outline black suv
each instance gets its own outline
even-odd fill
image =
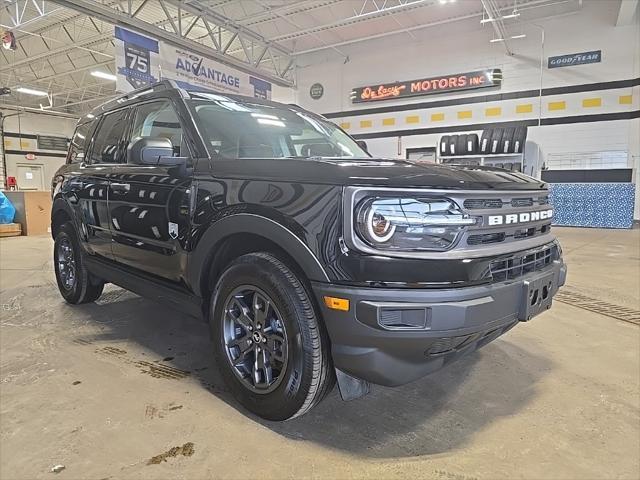
[[[567,275],[559,244],[550,231],[551,213],[546,184],[519,173],[480,167],[447,167],[371,158],[365,146],[328,121],[299,107],[255,99],[178,88],[173,82],[165,81],[110,101],[79,120],[65,164],[54,176],[52,222],[55,272],[60,291],[68,303],[78,304],[97,300],[106,281],[207,319],[210,324],[215,358],[230,389],[246,408],[266,419],[283,420],[304,414],[330,391],[336,380],[343,400],[354,399],[368,392],[370,383],[393,386],[413,381],[482,346],[547,308]]]

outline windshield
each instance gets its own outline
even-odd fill
[[[195,113],[197,122],[208,148],[212,154],[227,158],[307,158],[311,157],[348,158],[367,158],[371,157],[353,139],[338,127],[309,112],[299,111],[280,106],[274,106],[235,100],[221,95],[198,93],[189,102]]]

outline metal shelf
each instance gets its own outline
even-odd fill
[[[519,158],[523,157],[524,153],[503,153],[501,154],[484,154],[462,155],[455,155],[439,156],[438,159],[466,159],[464,158],[470,159],[474,158],[491,159],[495,158],[496,159],[517,157]]]

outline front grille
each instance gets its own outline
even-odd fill
[[[549,199],[548,195],[535,198],[530,197],[524,198],[514,198],[509,201],[504,201],[500,198],[478,199],[466,199],[463,204],[464,208],[471,210],[478,209],[495,209],[502,208],[506,206],[510,206],[515,208],[524,207],[531,207],[535,205],[549,205]]]
[[[490,233],[484,234],[470,235],[467,239],[467,245],[478,245],[503,242],[505,238],[505,232],[500,232],[498,233]]]
[[[506,325],[495,328],[461,336],[442,338],[437,340],[432,344],[425,353],[427,357],[433,357],[448,356],[453,357],[459,352],[468,348],[471,350],[478,348],[500,336],[515,326],[519,322],[513,321]],[[445,363],[447,362],[445,357]]]
[[[470,235],[467,239],[467,245],[479,245],[496,243],[500,243],[510,239],[519,240],[530,238],[548,233],[550,231],[551,225],[548,224],[537,227],[519,228],[508,234],[505,232],[496,232]]]
[[[500,199],[466,199],[463,204],[465,208],[470,209],[481,209],[502,208],[504,202]]]
[[[559,255],[558,247],[554,244],[531,251],[519,252],[507,258],[502,258],[491,262],[490,269],[493,281],[504,281],[521,277],[532,272],[541,270],[551,265],[554,260],[558,259]]]
[[[534,202],[535,201],[531,198],[513,198],[511,202],[511,206],[514,207],[528,207],[533,206]]]

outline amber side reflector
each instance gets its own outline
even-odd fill
[[[327,307],[331,309],[343,311],[348,311],[350,306],[350,300],[346,299],[334,297],[324,296],[324,302]]]

